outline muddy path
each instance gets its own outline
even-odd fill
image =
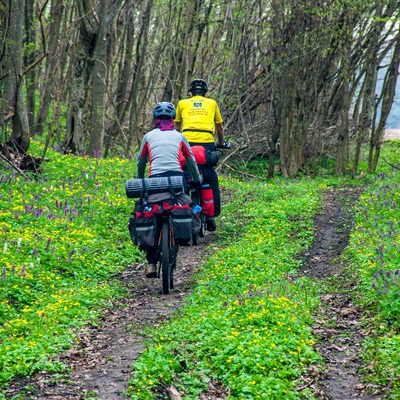
[[[114,302],[113,307],[103,312],[98,326],[89,326],[79,334],[79,346],[68,351],[61,356],[60,360],[70,367],[71,373],[54,376],[44,373],[39,374],[30,379],[25,379],[15,383],[8,389],[7,398],[12,399],[19,395],[18,399],[38,399],[71,400],[83,399],[118,400],[126,399],[124,393],[128,387],[132,364],[140,355],[144,348],[146,339],[143,332],[166,321],[176,309],[180,307],[182,301],[191,291],[193,275],[202,265],[208,256],[206,248],[216,240],[217,233],[207,233],[198,246],[180,248],[176,272],[174,276],[174,289],[170,295],[162,295],[160,279],[147,279],[144,275],[145,265],[131,265],[117,277],[132,295]]]
[[[193,274],[203,265],[204,261],[212,251],[210,244],[215,243],[216,233],[207,233],[198,246],[180,249],[174,291],[167,296],[161,294],[161,282],[157,279],[146,279],[143,273],[144,265],[131,265],[118,277],[133,295],[114,303],[111,309],[104,311],[99,326],[89,326],[79,334],[79,346],[63,354],[60,359],[70,367],[71,372],[52,377],[45,373],[15,383],[9,388],[7,398],[68,400],[79,399],[124,400],[132,365],[144,349],[146,336],[142,333],[167,320],[190,292],[193,285]],[[375,388],[364,384],[358,372],[362,364],[359,356],[363,340],[368,333],[368,328],[362,324],[362,312],[352,302],[355,283],[346,273],[346,268],[338,262],[337,258],[348,244],[348,235],[352,221],[351,208],[360,194],[355,190],[335,190],[326,192],[323,210],[316,218],[316,237],[314,245],[304,254],[305,264],[300,273],[334,286],[336,291],[328,290],[321,297],[321,306],[316,310],[314,332],[319,339],[316,347],[325,360],[325,368],[310,367],[308,375],[304,377],[302,386],[311,388],[316,398],[325,400],[372,399],[383,399],[382,394]],[[223,399],[220,390],[218,395],[207,394],[207,399]]]
[[[321,372],[312,374],[306,379],[314,391],[316,397],[323,400],[382,399],[382,394],[376,387],[363,383],[363,377],[358,373],[363,366],[362,361],[359,356],[362,350],[362,344],[370,330],[363,317],[363,311],[354,304],[356,283],[343,262],[338,259],[341,254],[348,244],[349,234],[353,220],[352,215],[352,207],[359,197],[359,190],[355,189],[344,189],[326,191],[323,209],[316,219],[316,228],[315,241],[313,245],[304,256],[306,261],[303,267],[302,274],[319,280],[326,286],[326,291],[321,296],[321,304],[314,314],[316,322],[313,328],[314,333],[318,339],[316,347],[325,360],[326,368]]]

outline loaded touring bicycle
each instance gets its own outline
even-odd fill
[[[182,176],[173,176],[169,177],[139,178],[126,180],[126,194],[128,198],[137,199],[132,215],[129,220],[128,226],[132,242],[142,250],[155,252],[157,263],[157,277],[162,279],[162,289],[164,294],[169,294],[174,285],[174,274],[179,246],[185,246],[190,245],[192,238],[197,236],[200,229],[200,222],[199,215],[192,210],[190,203],[190,199],[185,193],[185,185]]]

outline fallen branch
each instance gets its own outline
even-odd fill
[[[17,172],[23,176],[29,181],[31,181],[31,180],[28,175],[27,175],[17,166],[7,158],[1,153],[0,154],[0,158],[7,162],[8,164],[14,168]]]
[[[382,156],[382,158],[387,164],[393,168],[398,169],[396,170],[400,170],[400,168],[394,165],[389,162],[384,158]]]
[[[219,165],[214,169],[218,172],[221,168],[221,166],[226,164],[227,160],[233,156],[237,153],[247,147],[245,146],[240,146],[235,149],[233,149],[229,150],[229,154],[224,157],[223,160],[220,161],[220,165]],[[222,154],[224,154],[223,151]],[[218,152],[218,149],[217,150]]]
[[[259,176],[247,173],[243,171],[238,171],[240,170],[235,169],[228,164],[223,163],[224,167],[226,167],[230,169],[237,174],[241,175],[245,177],[252,178],[263,181],[267,181],[269,180],[268,178],[264,178]]]
[[[10,111],[10,112],[4,119],[2,123],[4,125],[11,119],[15,116],[15,115],[14,111]]]

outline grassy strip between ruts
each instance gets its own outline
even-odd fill
[[[196,399],[200,393],[207,390],[207,382],[211,379],[222,382],[230,391],[230,399],[283,399],[297,398],[296,385],[306,365],[320,360],[313,348],[310,311],[317,300],[315,287],[304,278],[291,283],[287,276],[296,272],[300,262],[296,258],[313,240],[313,218],[319,206],[320,190],[325,188],[314,181],[259,183],[245,183],[223,180],[222,184],[236,191],[232,201],[225,206],[219,233],[223,238],[237,219],[231,221],[229,214],[235,215],[240,210],[241,217],[247,221],[245,232],[240,238],[229,237],[229,245],[216,253],[207,263],[198,277],[197,287],[180,312],[167,324],[154,332],[151,342],[135,365],[129,393],[132,399],[152,399],[163,385],[172,385],[185,393],[185,399]]]

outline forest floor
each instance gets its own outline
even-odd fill
[[[126,399],[124,392],[127,388],[132,364],[140,355],[145,345],[144,329],[155,327],[167,320],[173,311],[181,305],[182,301],[193,289],[193,276],[213,250],[212,245],[215,241],[217,233],[207,232],[199,246],[180,248],[174,292],[167,296],[161,294],[161,282],[157,279],[146,279],[143,273],[145,265],[131,265],[117,277],[127,288],[132,295],[115,302],[112,308],[104,312],[98,326],[89,326],[79,334],[79,346],[68,351],[59,358],[70,367],[71,373],[52,376],[45,373],[13,383],[9,388],[7,398],[68,400],[83,399],[117,400]],[[352,219],[351,209],[359,194],[357,190],[348,188],[327,191],[323,209],[316,219],[315,243],[304,256],[305,264],[299,274],[323,281],[327,293],[321,294],[321,304],[315,314],[314,334],[319,338],[316,347],[325,360],[325,366],[310,366],[307,375],[303,377],[302,387],[311,388],[318,399],[383,399],[383,393],[363,382],[357,372],[363,365],[359,356],[363,340],[369,332],[363,321],[363,312],[353,303],[355,283],[352,276],[347,276],[345,265],[337,259],[347,245]],[[223,399],[228,398],[223,388],[209,384],[209,392],[201,396],[199,400]],[[175,393],[171,398],[179,399],[179,394]]]

